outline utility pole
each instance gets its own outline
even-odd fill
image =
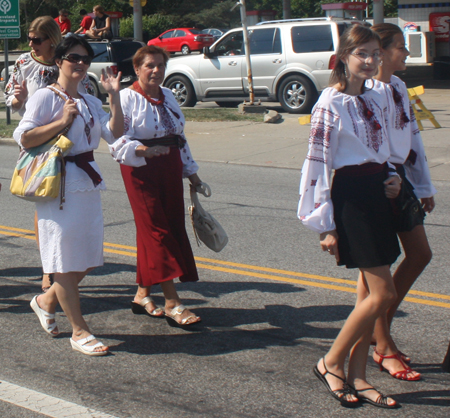
[[[133,0],[134,26],[134,38],[140,41],[144,40],[143,39],[142,20],[142,11],[141,0]]]
[[[373,18],[374,24],[384,23],[384,1],[382,0],[373,0]]]
[[[283,0],[283,19],[291,19],[291,0]]]

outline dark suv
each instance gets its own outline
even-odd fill
[[[94,51],[94,58],[88,71],[88,75],[94,90],[94,95],[103,100],[106,93],[103,88],[100,82],[100,78],[102,69],[106,69],[107,66],[111,67],[116,75],[120,70],[122,74],[121,82],[124,87],[130,85],[137,79],[133,67],[132,60],[134,55],[138,49],[145,45],[144,43],[133,39],[114,39],[110,40],[88,40]]]

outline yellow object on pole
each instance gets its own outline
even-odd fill
[[[145,6],[147,4],[147,0],[141,0],[141,7]],[[134,2],[133,0],[129,0],[130,7],[131,5],[133,8]]]

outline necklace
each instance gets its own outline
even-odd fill
[[[151,104],[155,105],[159,105],[164,104],[164,93],[163,93],[161,88],[159,86],[159,97],[161,97],[157,100],[153,99],[147,94],[144,91],[140,85],[138,81],[137,81],[133,83],[133,87],[135,91],[136,91],[146,98]]]
[[[89,145],[91,141],[91,137],[90,135],[91,129],[94,125],[94,121],[88,104],[85,99],[81,94],[80,96],[84,103],[88,111],[89,115],[89,121],[86,121],[86,120],[81,112],[80,115],[85,123],[85,127],[84,129]],[[55,82],[69,98],[70,99],[75,102],[75,99],[62,87],[58,81]]]

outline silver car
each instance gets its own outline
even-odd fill
[[[288,113],[309,113],[320,92],[328,86],[340,35],[355,21],[343,20],[333,20],[326,18],[315,18],[268,22],[249,27],[249,42],[255,98],[265,101],[278,101]],[[235,106],[249,98],[246,61],[242,28],[236,28],[229,31],[210,47],[204,49],[203,54],[186,57],[177,57],[169,60],[164,85],[172,90],[180,106],[189,107],[194,106],[197,101],[214,101],[221,106]]]

